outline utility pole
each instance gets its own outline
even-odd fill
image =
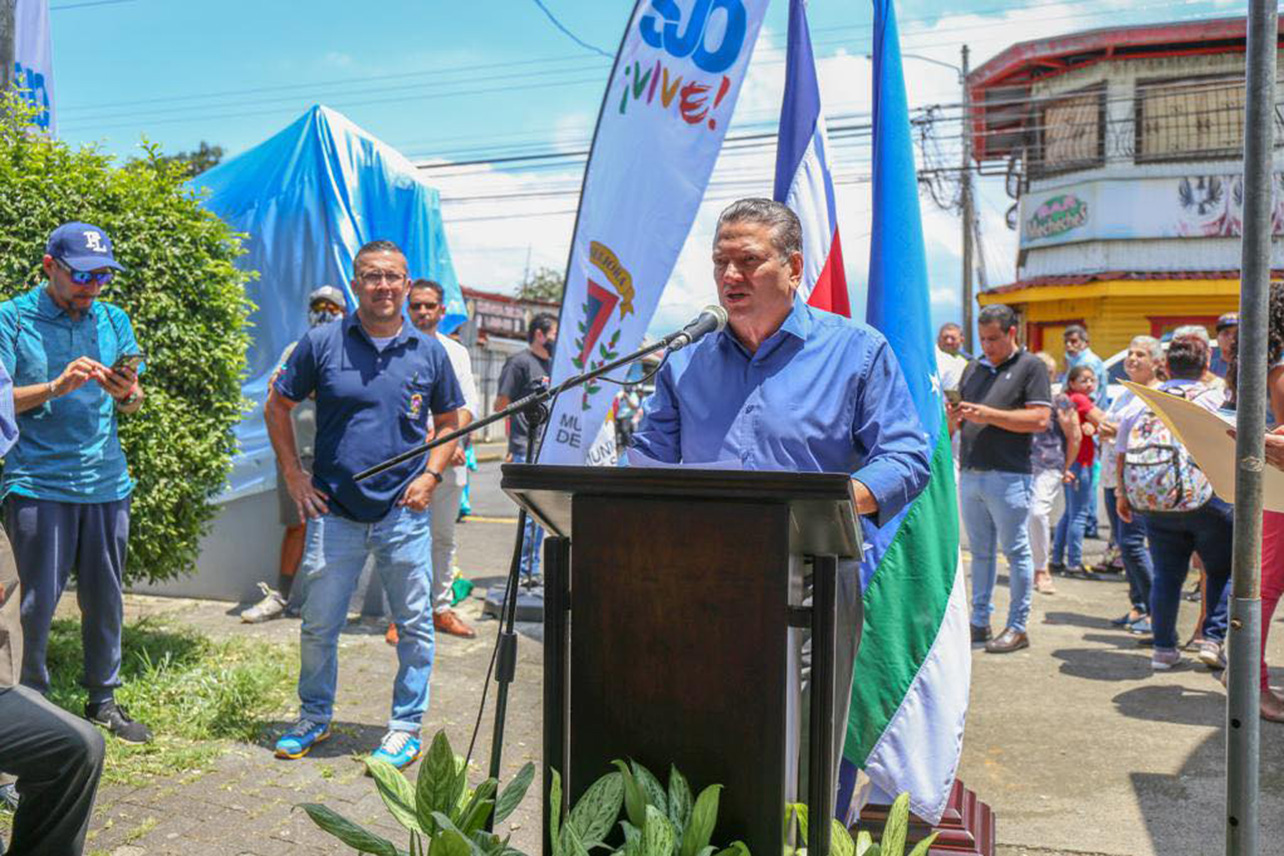
[[[1244,134],[1244,206],[1241,251],[1241,292],[1238,346],[1236,469],[1232,577],[1228,637],[1227,761],[1225,851],[1228,856],[1255,856],[1259,853],[1260,729],[1258,676],[1261,632],[1260,570],[1263,502],[1264,434],[1267,404],[1266,375],[1272,222],[1273,134],[1277,53],[1277,0],[1249,0],[1246,43],[1246,100]]]
[[[15,14],[16,0],[0,0],[0,93],[6,93],[12,89],[15,67],[15,54],[16,31]]]
[[[962,164],[961,175],[962,239],[962,321],[964,350],[970,354],[974,353],[973,346],[973,247],[974,199],[972,177],[972,131],[969,89],[967,83],[969,68],[969,47],[963,44],[960,78],[962,88]]]

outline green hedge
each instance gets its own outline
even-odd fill
[[[116,258],[129,270],[104,288],[101,298],[127,311],[147,360],[146,401],[138,413],[119,419],[121,440],[135,481],[127,574],[133,580],[162,581],[193,569],[200,539],[217,512],[210,500],[222,490],[235,446],[232,430],[247,405],[239,391],[249,339],[245,322],[252,307],[243,289],[248,276],[234,267],[233,260],[242,253],[239,235],[202,207],[184,187],[185,167],[162,159],[156,147],[146,145],[147,156],[119,168],[111,158],[89,147],[79,149],[23,130],[20,109],[10,102],[9,112],[0,110],[0,299],[9,299],[43,280],[40,265],[48,235],[60,223],[79,219],[102,227],[113,241]]]

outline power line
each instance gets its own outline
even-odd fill
[[[582,40],[558,20],[554,15],[541,0],[532,0],[535,4],[544,14],[557,29],[578,45],[586,49],[594,52],[610,60],[614,60],[614,56]]]
[[[459,74],[468,71],[524,68],[530,65],[553,62],[580,63],[587,60],[595,67],[601,62],[595,58],[544,57],[530,60],[509,61],[468,67],[440,67],[418,71],[307,83],[227,90],[211,93],[192,94],[91,105],[83,108],[63,107],[63,115],[69,119],[80,119],[82,111],[103,111],[122,107],[158,103],[190,103],[195,111],[210,106],[201,103],[208,99],[337,86],[347,86],[371,82],[413,78],[433,74],[440,75]],[[1061,5],[1058,1],[1011,6],[1001,6],[968,14],[979,15],[989,12],[1011,12]],[[817,29],[814,33],[860,32],[872,30],[872,22]],[[867,49],[870,45],[851,45],[848,38],[814,41],[814,47],[820,48],[849,45],[854,48]],[[904,47],[919,48],[938,46],[957,46],[958,42],[920,44],[918,36],[909,36],[904,41]],[[993,21],[955,27],[954,31],[993,28]],[[1170,8],[1170,4],[1150,4],[1133,8],[1132,12],[1153,8]],[[939,15],[907,19],[901,23],[939,20]],[[784,63],[782,58],[758,62],[759,67]],[[1079,18],[1081,13],[1043,19],[1047,21]],[[259,99],[238,105],[243,107],[265,102]],[[134,0],[97,0],[97,2],[134,2]],[[515,72],[511,79],[522,80],[526,75]],[[349,95],[358,93],[347,91],[339,95]],[[144,114],[144,118],[150,118],[153,114]]]
[[[108,5],[114,5],[132,2],[136,2],[136,0],[84,0],[84,2],[75,2],[49,6],[50,12]]]

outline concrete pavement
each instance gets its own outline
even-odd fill
[[[1147,650],[1107,621],[1127,608],[1123,582],[1058,579],[1058,595],[1036,595],[1030,649],[1010,655],[973,654],[972,701],[960,775],[997,813],[1001,856],[1075,854],[1122,856],[1177,856],[1222,853],[1224,691],[1201,665],[1162,675],[1151,675]],[[125,856],[176,853],[279,854],[337,848],[291,805],[311,799],[326,802],[357,820],[395,832],[353,754],[368,751],[383,729],[395,659],[378,626],[353,624],[342,640],[339,710],[342,728],[326,749],[296,763],[273,760],[268,737],[256,745],[233,745],[220,763],[181,782],[158,782],[137,790],[105,788],[91,835],[91,850]],[[427,732],[445,727],[459,753],[467,747],[497,624],[486,620],[476,641],[439,637]],[[474,482],[474,519],[459,528],[461,567],[482,587],[501,581],[511,547],[513,507],[497,490],[497,464],[487,463]],[[535,627],[519,643],[520,666],[510,705],[505,762],[506,777],[528,759],[540,763],[540,651]],[[298,622],[287,620],[251,627],[239,623],[226,604],[141,598],[130,601],[134,612],[169,611],[213,634],[250,634],[267,639],[297,640]],[[1262,781],[1263,853],[1284,853],[1284,726],[1263,723]],[[535,854],[540,826],[534,792],[515,816],[514,846]],[[491,732],[488,712],[475,755],[485,765]],[[1284,637],[1277,626],[1270,657],[1284,665]],[[1183,604],[1183,634],[1192,626],[1196,604]],[[1001,575],[996,616],[1006,611],[1006,577]],[[475,621],[479,602],[473,600],[464,612]]]

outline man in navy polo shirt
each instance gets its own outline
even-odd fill
[[[136,412],[144,399],[136,370],[120,359],[141,354],[128,317],[121,309],[97,300],[100,290],[122,267],[114,259],[111,241],[102,229],[75,221],[58,227],[50,236],[42,264],[48,282],[0,305],[0,362],[13,378],[19,440],[6,456],[0,493],[4,498],[4,524],[13,547],[22,587],[21,617],[25,643],[21,682],[42,694],[49,691],[46,649],[53,612],[73,570],[76,574],[84,653],[84,684],[89,692],[85,716],[129,744],[150,742],[152,732],[113,701],[121,664],[122,581],[129,527],[132,483],[117,435],[117,416]]]
[[[276,757],[296,759],[329,736],[337,681],[337,639],[346,621],[348,603],[367,558],[373,555],[399,632],[398,661],[388,731],[373,755],[403,768],[421,755],[420,726],[428,701],[434,639],[430,555],[430,501],[453,455],[454,443],[436,447],[427,459],[417,458],[357,484],[354,474],[416,446],[433,434],[453,431],[464,400],[444,347],[419,331],[401,314],[409,285],[405,255],[390,241],[374,241],[362,247],[355,258],[352,284],[358,311],[339,322],[311,329],[300,340],[270,389],[265,411],[269,434],[290,495],[307,521],[304,566],[307,588],[301,632],[300,718],[276,743]],[[317,429],[313,473],[301,467],[290,421],[290,410],[315,392]]]

